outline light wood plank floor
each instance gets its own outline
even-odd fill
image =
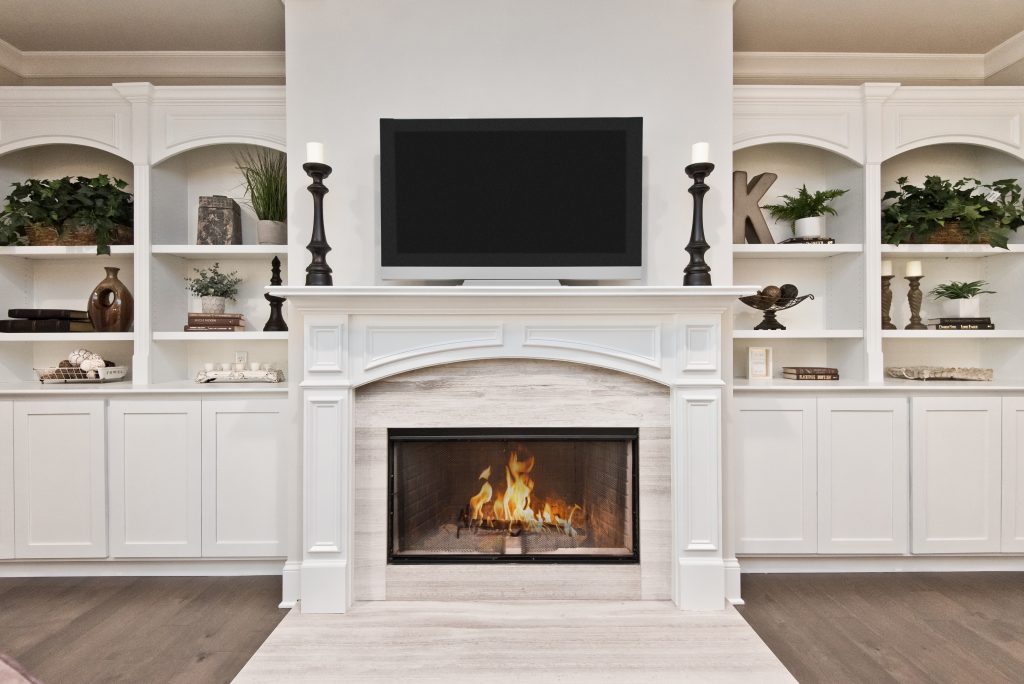
[[[375,601],[359,603],[346,615],[304,615],[292,610],[236,678],[236,683],[325,682],[550,682],[625,683],[694,682],[793,682],[792,677],[740,616],[732,609],[717,613],[681,613],[669,602],[526,601],[494,602]]]
[[[189,684],[229,682],[287,612],[277,608],[281,590],[280,576],[248,576],[244,577],[114,577],[92,578],[0,578],[0,650],[19,661],[31,674],[47,684],[109,682],[157,684],[168,681]]]

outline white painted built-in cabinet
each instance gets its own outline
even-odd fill
[[[61,559],[258,559],[286,557],[286,473],[291,466],[286,441],[285,409],[288,402],[284,398],[226,399],[191,397],[73,398],[0,401],[0,507],[0,558],[22,560]]]

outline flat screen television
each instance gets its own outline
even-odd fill
[[[381,274],[383,279],[473,280],[534,279],[640,279],[642,246],[642,117],[630,118],[432,119],[381,119]]]

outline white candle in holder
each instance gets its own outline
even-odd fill
[[[881,263],[881,276],[893,276],[894,274],[893,265],[892,261],[888,260],[883,260]]]
[[[921,261],[908,261],[905,270],[905,277],[913,277],[922,276],[923,274]]]
[[[709,142],[698,142],[693,144],[691,150],[691,164],[704,163],[709,161]]]
[[[306,142],[306,163],[324,163],[324,147],[323,143],[317,142]]]

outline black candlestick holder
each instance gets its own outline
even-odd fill
[[[705,239],[703,220],[703,198],[710,188],[703,180],[715,169],[714,164],[708,162],[692,163],[684,168],[686,173],[694,181],[688,191],[694,197],[693,212],[693,220],[690,238],[685,250],[690,256],[689,263],[684,270],[684,286],[708,286],[712,285],[709,265],[705,262],[704,255],[710,246]]]
[[[306,270],[305,286],[333,286],[331,267],[327,264],[326,255],[332,249],[327,242],[323,219],[323,197],[329,191],[322,181],[332,173],[332,168],[327,164],[311,162],[303,164],[303,170],[314,180],[307,188],[313,197],[314,207],[313,227],[311,239],[306,248],[312,254],[312,260]]]
[[[265,331],[289,331],[282,313],[282,307],[286,299],[265,292],[264,297],[268,301],[271,311],[269,318],[263,329]],[[272,261],[272,277],[270,282],[271,286],[279,286],[282,284],[281,273],[281,261],[276,255]]]

